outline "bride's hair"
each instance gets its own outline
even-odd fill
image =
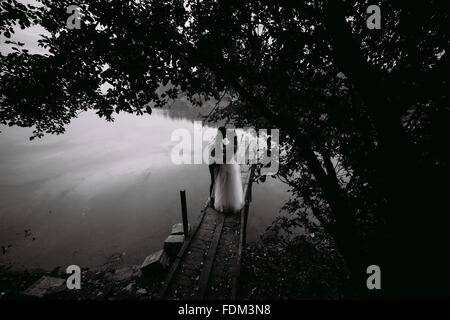
[[[220,133],[222,134],[222,138],[223,140],[226,136],[226,131],[228,130],[224,127],[222,126],[218,128],[217,137],[220,138],[219,132]]]

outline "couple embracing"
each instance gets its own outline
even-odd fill
[[[237,136],[235,130],[226,129],[225,127],[219,127],[211,152],[211,157],[215,161],[209,165],[209,169],[211,177],[210,194],[210,205],[217,211],[225,213],[237,213],[244,205],[243,193],[240,170],[240,166],[237,162],[236,158],[237,144]],[[222,159],[220,159],[220,153],[218,150],[222,152]],[[231,140],[233,140],[234,144],[230,144]]]

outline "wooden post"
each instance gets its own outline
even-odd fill
[[[181,200],[182,216],[183,227],[185,239],[188,237],[188,231],[189,233],[188,224],[187,212],[186,199],[186,194],[185,190],[181,190],[180,193]]]

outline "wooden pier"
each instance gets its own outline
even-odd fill
[[[159,299],[235,299],[241,263],[242,251],[246,241],[245,237],[247,220],[251,198],[251,191],[254,172],[254,166],[241,165],[241,175],[244,194],[245,204],[240,212],[233,214],[225,214],[217,212],[208,203],[201,213],[197,225],[193,228],[176,257],[159,293]]]

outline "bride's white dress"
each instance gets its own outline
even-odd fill
[[[244,206],[242,182],[241,183],[240,165],[233,161],[232,163],[226,164],[220,164],[218,170],[215,180],[214,187],[214,207],[218,212],[234,213],[239,211]]]

